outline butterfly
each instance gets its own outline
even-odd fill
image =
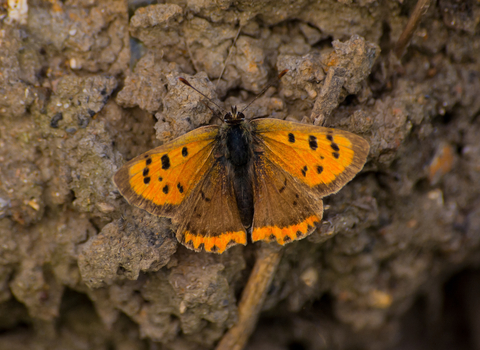
[[[235,245],[247,243],[247,230],[251,235],[251,241],[275,241],[281,245],[307,237],[320,225],[323,214],[323,197],[337,192],[363,168],[369,151],[369,143],[358,135],[345,131],[270,118],[249,120],[233,106],[231,112],[224,114],[222,126],[214,125],[201,127],[147,152],[125,163],[114,176],[114,182],[122,195],[129,203],[157,216],[170,217],[178,226],[176,236],[179,242],[193,250],[220,253]]]

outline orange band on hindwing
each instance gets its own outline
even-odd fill
[[[252,235],[252,241],[254,242],[262,240],[269,242],[276,240],[280,245],[304,238],[305,238],[307,234],[314,230],[316,226],[320,225],[320,218],[317,216],[311,216],[307,218],[307,219],[300,223],[285,227],[271,226],[254,228]]]
[[[223,233],[217,236],[207,236],[191,234],[190,232],[186,231],[183,235],[182,243],[189,248],[194,250],[199,251],[203,248],[208,252],[212,252],[221,254],[228,248],[233,245],[240,244],[246,245],[246,235],[244,231],[233,232],[229,232]]]

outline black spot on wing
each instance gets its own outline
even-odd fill
[[[158,179],[159,182],[163,181],[163,179],[164,178],[160,177]]]
[[[183,157],[187,157],[188,155],[188,151],[187,147],[183,147],[182,150],[182,155]]]
[[[308,167],[305,165],[301,170],[302,173],[304,177],[305,177],[308,170]]]
[[[285,179],[283,186],[279,189],[279,193],[281,193],[286,189],[287,183],[287,179]]]
[[[183,186],[179,183],[178,182],[177,187],[180,193],[183,193],[184,191],[184,190]]]
[[[147,166],[151,164],[152,163],[152,159],[151,158],[147,158],[146,163]]]
[[[339,146],[335,143],[334,142],[333,136],[329,134],[328,136],[327,134],[327,138],[331,143],[331,145],[330,145],[334,152],[332,152],[332,156],[337,159],[339,158]]]
[[[167,154],[166,154],[161,157],[162,167],[162,169],[166,170],[170,168],[170,160]]]
[[[150,181],[150,177],[145,177],[144,180],[144,184],[148,184]]]
[[[143,172],[143,176],[146,177],[147,176],[149,172],[149,168],[147,167],[145,168],[144,168]]]
[[[200,191],[201,198],[205,201],[208,202],[210,202],[211,199],[205,196],[204,192],[202,191]]]
[[[318,147],[317,138],[315,136],[311,135],[309,137],[309,145],[311,149],[315,151]]]
[[[293,133],[289,133],[288,136],[288,141],[291,143],[295,143],[295,137]]]
[[[169,190],[169,186],[167,185],[165,185],[162,190],[164,192],[162,193],[168,194]]]
[[[320,174],[323,172],[323,167],[321,166],[317,166],[317,173]]]

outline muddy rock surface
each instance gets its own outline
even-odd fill
[[[475,1],[439,0],[430,7],[401,60],[395,58],[392,51],[416,2],[391,0],[213,1],[55,1],[2,2],[0,19],[0,349],[212,349],[238,318],[237,302],[254,263],[256,244],[232,248],[222,255],[195,253],[177,243],[173,223],[128,205],[111,180],[121,165],[135,156],[198,127],[219,122],[203,97],[177,80],[183,77],[223,109],[246,106],[270,81],[274,84],[245,111],[249,118],[267,116],[348,130],[364,137],[372,147],[364,170],[337,194],[324,199],[325,212],[321,228],[306,239],[287,245],[248,349],[478,349],[480,345],[480,121],[480,4]],[[279,82],[274,78],[284,69],[290,70]]]

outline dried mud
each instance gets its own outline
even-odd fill
[[[251,269],[256,245],[236,247],[221,255],[198,254],[178,245],[169,219],[154,217],[125,203],[112,183],[112,176],[127,159],[205,124],[217,122],[198,94],[177,81],[180,75],[224,108],[245,105],[283,68],[290,72],[247,110],[250,116],[265,116],[321,124],[357,133],[368,140],[372,149],[363,172],[336,195],[327,198],[323,227],[303,241],[288,245],[266,300],[263,314],[247,349],[479,349],[480,293],[479,282],[480,244],[480,44],[480,5],[474,1],[441,0],[430,7],[400,63],[391,52],[414,6],[414,1],[374,0],[342,1],[193,1],[162,4],[146,1],[32,1],[13,9],[3,1],[0,14],[0,349],[212,349],[237,317],[236,303]],[[240,24],[242,28],[221,80],[217,81]]]

